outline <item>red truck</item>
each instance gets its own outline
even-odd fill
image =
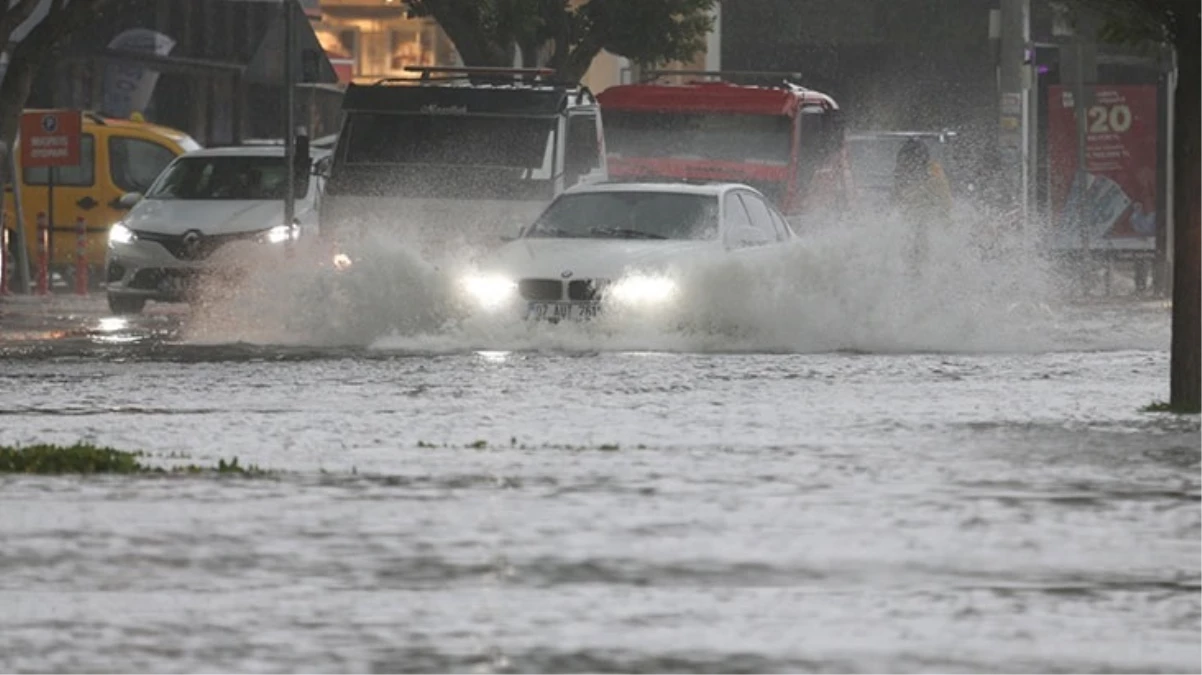
[[[610,87],[597,95],[604,121],[608,170],[611,180],[733,181],[748,184],[766,194],[794,223],[840,215],[848,208],[851,180],[842,113],[832,97],[800,86],[784,77],[769,85],[735,84],[731,78],[749,77],[763,80],[783,74],[740,71],[655,71],[649,74],[653,80]],[[697,77],[678,85],[662,81],[666,76]]]

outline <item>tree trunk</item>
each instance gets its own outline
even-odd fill
[[[1199,51],[1200,24],[1194,19],[1179,28],[1176,42],[1178,57],[1178,75],[1175,102],[1175,119],[1172,144],[1175,170],[1173,291],[1172,318],[1170,406],[1178,412],[1199,412],[1202,407],[1202,325],[1200,321],[1202,298],[1202,239],[1200,235],[1200,185],[1202,181],[1202,131],[1202,58]]]

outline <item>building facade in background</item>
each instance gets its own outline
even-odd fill
[[[462,64],[453,43],[433,19],[414,17],[401,0],[302,0],[317,37],[343,83],[376,81],[383,78],[408,78],[416,75],[404,69],[409,66],[454,66]],[[603,51],[596,58],[582,82],[595,92],[629,80],[633,75],[631,64],[627,59]],[[712,39],[706,50],[689,63],[670,64],[667,68],[703,69],[713,63],[718,51],[716,44]]]
[[[408,66],[459,65],[460,61],[451,41],[432,19],[413,17],[403,2],[396,0],[309,0],[308,12],[316,35],[344,81],[370,82],[385,78],[407,78],[415,75],[404,70]]]

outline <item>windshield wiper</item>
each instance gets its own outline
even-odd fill
[[[529,237],[542,237],[577,238],[584,236],[578,233],[553,227],[538,227],[533,229],[526,235]]]
[[[659,240],[668,239],[665,236],[639,230],[623,228],[593,228],[588,231],[592,234],[597,234],[605,236],[630,238],[633,239],[652,239]]]

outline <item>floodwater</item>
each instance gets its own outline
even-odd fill
[[[951,266],[914,287],[871,250],[835,257],[818,247],[771,270],[711,269],[711,297],[739,282],[738,334],[674,335],[649,325],[615,330],[485,325],[431,328],[437,274],[399,256],[370,270],[396,283],[360,287],[352,310],[289,281],[191,311],[157,307],[133,321],[106,317],[95,303],[36,317],[0,343],[0,444],[89,441],[148,452],[152,464],[213,464],[233,457],[274,471],[270,477],[6,477],[0,480],[0,669],[7,671],[705,671],[1200,672],[1201,664],[1199,419],[1141,412],[1142,406],[1167,396],[1168,311],[1159,303],[1068,303],[1056,299],[1031,266]]]

